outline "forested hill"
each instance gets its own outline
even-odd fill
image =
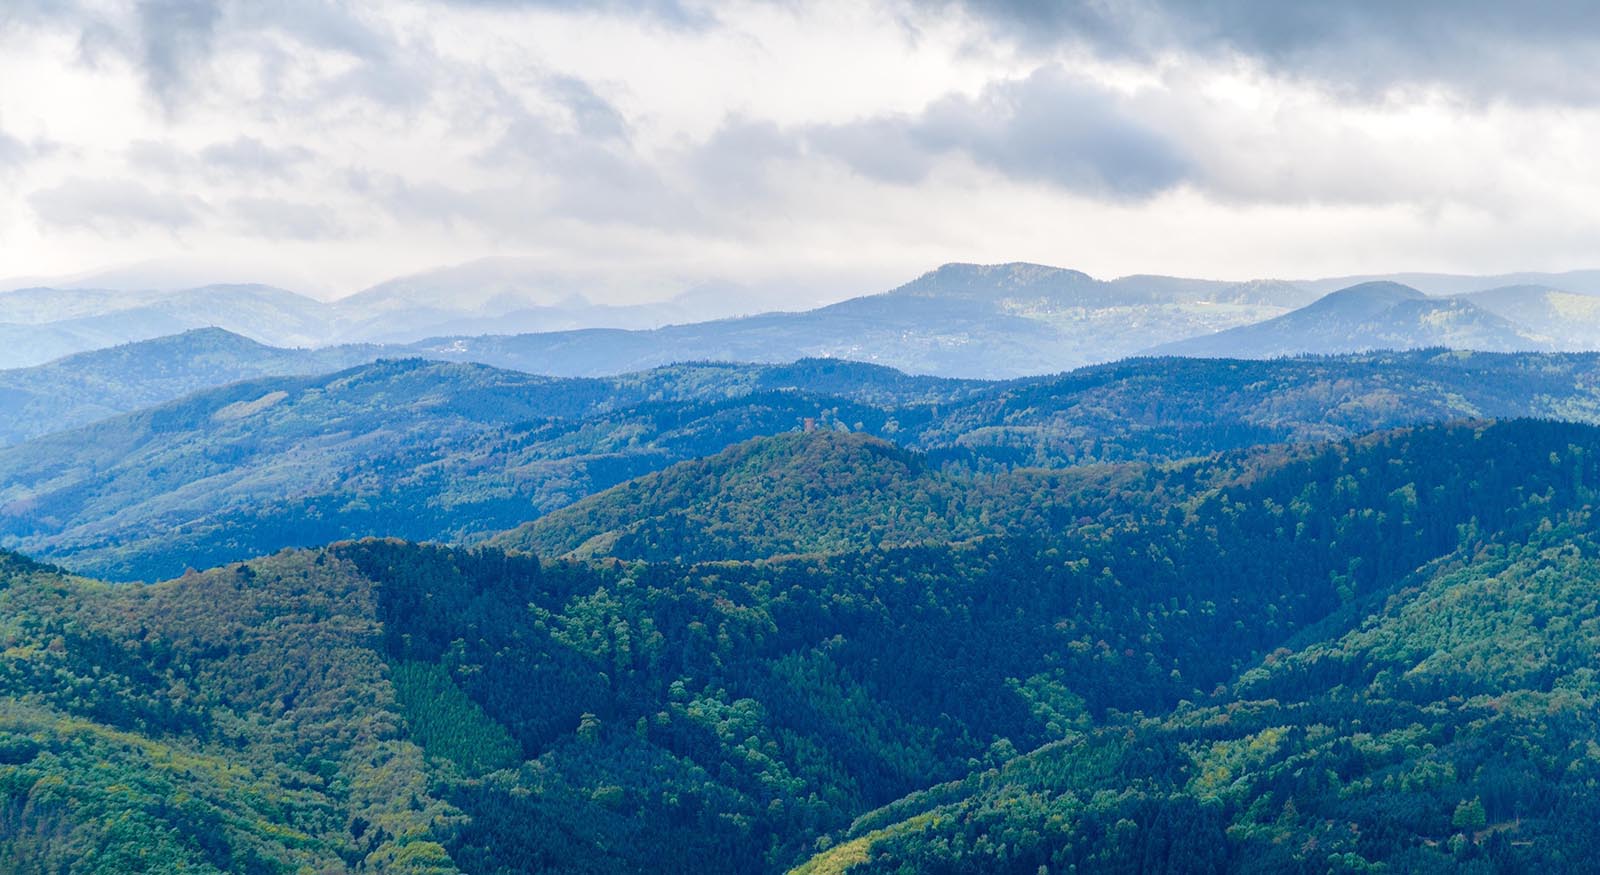
[[[1361,599],[1278,648],[1215,695],[1187,700],[1165,715],[1101,726],[1083,726],[1027,755],[975,769],[963,779],[919,791],[854,821],[795,875],[896,873],[1179,872],[1600,872],[1600,849],[1589,823],[1600,813],[1600,678],[1596,677],[1600,541],[1588,509],[1506,542],[1470,540],[1444,559],[1425,567],[1383,598]]]
[[[1600,422],[1600,358],[1593,355],[1490,355],[1437,351],[1274,361],[1139,359],[1039,379],[992,383],[913,377],[873,366],[818,359],[780,366],[683,365],[614,378],[558,380],[480,366],[418,361],[384,361],[321,377],[271,377],[229,386],[0,450],[0,545],[115,579],[154,579],[293,546],[314,546],[342,538],[378,536],[471,543],[635,477],[748,440],[806,428],[872,435],[925,454],[935,469],[993,471],[1105,461],[1172,460],[1269,442],[1324,440],[1394,426],[1471,417],[1537,416]]]
[[[275,348],[218,328],[201,328],[179,334],[83,352],[33,367],[0,370],[0,445],[7,445],[179,398],[191,393],[244,380],[277,375],[308,375],[342,369],[379,358],[383,348],[369,345],[348,345],[315,350]]]
[[[1181,464],[1118,463],[1059,469],[1016,469],[987,474],[933,467],[927,457],[870,437],[849,434],[799,433],[750,441],[713,456],[640,477],[496,537],[492,545],[548,557],[611,558],[635,561],[709,562],[800,554],[823,554],[964,542],[983,537],[1018,536],[1090,526],[1154,526],[1191,510],[1199,498],[1282,480],[1322,476],[1333,484],[1372,465],[1391,464],[1410,472],[1422,453],[1482,459],[1488,451],[1521,452],[1502,426],[1461,425],[1375,433],[1338,445],[1276,445],[1242,450]],[[1457,480],[1477,482],[1495,476],[1496,462],[1479,472],[1455,471]],[[1493,509],[1471,506],[1474,516],[1496,513]],[[1515,427],[1543,427],[1523,421]]]
[[[827,432],[798,432],[744,442],[710,457],[687,462],[630,481],[498,537],[493,544],[549,555],[608,556],[634,559],[688,561],[758,558],[789,553],[839,552],[849,549],[957,540],[978,534],[979,528],[957,497],[968,485],[938,471],[925,457],[867,435]]]
[[[1252,870],[1323,871],[1382,864],[1399,871],[1582,869],[1593,857],[1584,814],[1600,811],[1594,761],[1594,549],[1590,514],[1600,477],[1600,429],[1566,423],[1523,421],[1402,430],[1299,451],[1266,451],[1176,465],[1128,467],[1058,515],[1046,505],[1019,530],[948,544],[703,563],[561,560],[370,540],[278,555],[145,587],[107,587],[9,556],[0,565],[0,744],[0,870],[56,873],[69,860],[95,872],[776,872],[811,861],[811,871],[1059,871]],[[868,442],[834,442],[816,462],[875,453],[915,471],[918,458]],[[772,545],[803,544],[817,520],[772,512]],[[943,481],[957,499],[988,507],[971,474]],[[836,500],[874,514],[871,489],[839,486]],[[818,445],[794,439],[750,451],[816,454]],[[776,488],[810,464],[761,466]]]
[[[244,382],[0,451],[0,536],[8,546],[118,579],[152,579],[291,546],[312,546],[347,537],[379,535],[450,541],[501,530],[642,473],[716,451],[740,440],[798,429],[808,418],[882,432],[896,409],[850,397],[897,399],[916,416],[982,386],[903,376],[877,367],[820,363],[755,370],[725,365],[685,366],[608,380],[558,380],[480,366],[408,360],[381,362],[329,375]],[[809,380],[837,386],[844,370],[858,377],[838,394],[819,395],[805,387]]]
[[[961,405],[946,405],[917,435],[915,445],[929,449],[950,446],[984,459],[1052,466],[1098,461],[1180,458],[1263,443],[1336,439],[1383,428],[1464,418],[1544,417],[1600,423],[1600,356],[1589,354],[1497,354],[1436,349],[1418,351],[1254,361],[1177,358],[1141,358],[1081,369],[1053,377],[1003,383]]]
[[[1060,469],[1020,468],[978,473],[959,465],[937,466],[930,456],[863,434],[822,431],[790,433],[741,443],[721,452],[631,480],[490,539],[492,546],[550,557],[686,562],[757,559],[796,554],[823,554],[970,541],[976,537],[1059,529],[1092,518],[1102,523],[1165,510],[1199,487],[1216,488],[1218,477],[1237,477],[1322,448],[1298,450],[1276,447],[1236,452],[1224,460],[1159,468],[1145,462],[1096,464]],[[1138,501],[1123,502],[1123,494],[1140,495]]]

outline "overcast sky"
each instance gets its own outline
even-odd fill
[[[0,0],[0,276],[68,274],[153,258],[213,264],[221,279],[261,278],[324,294],[348,292],[398,274],[489,255],[532,255],[559,269],[637,278],[640,297],[710,278],[836,297],[892,286],[942,262],[1028,260],[1078,268],[1105,277],[1145,271],[1230,278],[1291,277],[1412,269],[1472,272],[1600,267],[1600,18],[1583,2],[1513,4],[1454,0],[1285,4],[1276,0],[1141,0],[1052,4],[1001,0],[848,2],[327,2],[323,0]]]

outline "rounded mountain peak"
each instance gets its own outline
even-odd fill
[[[963,263],[946,264],[894,290],[891,294],[931,297],[972,299],[994,299],[1020,296],[1045,297],[1076,293],[1099,286],[1099,281],[1081,271],[1023,262],[987,265]]]
[[[1349,313],[1366,313],[1375,314],[1404,301],[1424,300],[1427,296],[1415,288],[1391,281],[1373,281],[1362,283],[1332,292],[1305,308],[1306,311],[1341,311]]]

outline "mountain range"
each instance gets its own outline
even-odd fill
[[[347,345],[316,349],[291,349],[271,347],[218,328],[203,328],[163,337],[79,353],[29,368],[0,370],[0,447],[182,397],[194,392],[264,376],[325,373],[379,358],[383,351],[377,346]]]
[[[1252,322],[1287,311],[1310,297],[1289,283],[1226,283],[1158,277],[1131,277],[1106,283],[1075,271],[1024,264],[1003,265],[947,265],[891,292],[861,297],[800,313],[776,313],[641,331],[595,330],[539,334],[440,338],[414,345],[426,355],[567,376],[602,375],[695,359],[778,362],[810,357],[830,357],[870,362],[912,372],[971,377],[1002,378],[1053,372],[1130,355],[1161,341]]]
[[[1600,800],[1600,535],[1600,352],[1579,352],[1596,311],[1584,274],[1503,278],[1228,283],[1143,276],[1105,282],[1071,270],[950,264],[896,290],[819,308],[661,327],[406,340],[405,328],[450,282],[449,272],[388,285],[298,325],[273,314],[301,300],[262,286],[111,296],[154,327],[195,300],[282,333],[360,324],[392,341],[282,347],[214,326],[99,348],[0,374],[0,872],[499,875],[664,871],[742,874],[1595,871]],[[117,319],[99,294],[17,293],[9,317],[47,338],[64,323]],[[512,326],[524,266],[489,263],[468,271],[482,287],[454,315]],[[555,279],[540,282],[527,319],[586,307]]]
[[[20,289],[0,295],[0,366],[17,367],[39,364],[71,354],[217,325],[245,333],[262,342],[282,346],[311,346],[327,342],[323,303],[268,286],[213,286],[173,292],[124,293],[100,290]]]
[[[1331,354],[1433,346],[1492,351],[1552,349],[1556,344],[1525,329],[1490,309],[1526,309],[1530,316],[1540,312],[1539,307],[1524,304],[1524,298],[1536,293],[1513,289],[1498,290],[1488,296],[1430,298],[1410,287],[1390,282],[1368,282],[1330,293],[1305,307],[1266,321],[1158,346],[1153,353],[1187,356],[1267,358],[1308,353]]]
[[[1587,350],[1600,346],[1600,298],[1538,286],[1503,286],[1439,298],[1391,281],[1371,281],[1319,296],[1305,285],[1282,282],[1228,283],[1142,275],[1104,282],[1078,272],[1024,264],[947,265],[895,290],[798,313],[778,313],[646,330],[596,330],[435,338],[410,346],[422,355],[566,376],[608,375],[691,359],[778,362],[821,356],[867,361],[917,373],[996,379],[1055,372],[1139,354],[1256,358],[1445,346],[1486,351]],[[1579,288],[1589,288],[1587,273],[1570,276]]]
[[[25,286],[0,292],[0,368],[27,367],[71,354],[208,327],[221,328],[276,347],[317,347],[353,343],[404,344],[443,334],[540,332],[589,327],[645,328],[749,312],[757,297],[735,285],[713,282],[663,290],[655,303],[605,304],[611,294],[634,294],[584,283],[583,278],[538,269],[518,259],[489,259],[393,280],[331,302],[264,285],[217,285],[172,289]]]
[[[628,480],[753,438],[806,429],[864,433],[928,454],[940,464],[987,470],[1178,459],[1265,443],[1328,440],[1381,428],[1470,417],[1541,416],[1600,423],[1600,354],[1497,354],[1427,351],[1272,361],[1141,358],[1045,378],[990,382],[909,376],[878,366],[814,358],[790,365],[688,364],[609,378],[550,378],[480,365],[415,359],[381,360],[329,374],[251,379],[0,448],[0,544],[112,579],[154,579],[289,547],[377,535],[471,543]]]
[[[1440,297],[1386,279],[1323,291],[1335,281],[1256,281],[1236,283],[1142,275],[1104,281],[1070,270],[1027,264],[944,266],[889,292],[856,297],[814,309],[741,315],[760,302],[740,287],[716,283],[696,285],[653,303],[610,305],[608,289],[515,260],[489,260],[394,280],[330,303],[263,286],[222,286],[159,292],[32,288],[0,293],[0,366],[31,366],[68,354],[205,327],[219,327],[277,347],[380,343],[393,348],[387,353],[482,363],[557,376],[609,376],[687,360],[787,362],[813,356],[874,362],[910,372],[962,377],[1005,378],[1050,373],[1139,354],[1267,357],[1445,345],[1489,351],[1593,349],[1600,345],[1600,315],[1589,292],[1600,287],[1589,272],[1483,278],[1411,276],[1428,289],[1453,291]],[[1505,280],[1549,280],[1506,286]]]

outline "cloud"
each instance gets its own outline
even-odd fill
[[[621,111],[581,78],[560,74],[539,76],[539,91],[523,96],[497,91],[491,117],[504,131],[476,156],[479,168],[514,177],[522,208],[512,213],[505,208],[505,194],[489,189],[456,187],[449,197],[436,188],[428,198],[434,207],[428,211],[470,221],[475,216],[499,224],[496,230],[505,231],[507,218],[523,229],[533,217],[601,224],[697,226],[704,218],[691,193],[675,182],[679,149],[656,155],[644,154],[633,141],[631,125]],[[410,194],[396,202],[410,202]]]
[[[57,20],[86,20],[92,17],[89,11],[85,9],[82,3],[74,0],[11,0],[0,6],[0,30],[42,21]]]
[[[522,185],[508,185],[473,188],[426,181],[413,181],[396,174],[353,171],[346,175],[345,184],[352,194],[404,225],[424,224],[454,227],[466,225],[500,234],[533,226],[534,220],[542,211],[537,207],[543,195],[538,189]]]
[[[299,145],[271,146],[254,137],[242,136],[229,141],[214,143],[200,150],[198,158],[209,169],[230,174],[255,177],[284,178],[298,166],[312,160],[316,153]]]
[[[169,113],[185,110],[187,97],[225,43],[249,44],[263,56],[263,73],[272,78],[291,78],[303,49],[335,52],[359,62],[327,83],[329,96],[355,94],[393,106],[414,105],[424,99],[436,82],[426,42],[404,42],[389,23],[386,5],[360,6],[334,0],[134,0],[130,3],[86,4],[69,0],[12,0],[0,5],[0,31],[22,24],[45,24],[77,31],[82,58],[93,63],[104,53],[124,56],[136,66],[149,92]],[[440,9],[533,10],[644,19],[684,29],[710,28],[715,20],[707,11],[672,0],[577,2],[558,0],[435,0],[431,5]],[[554,87],[578,86],[568,94],[583,123],[606,125],[603,102],[581,92],[582,80],[558,81]],[[124,5],[131,7],[131,15],[120,14]]]
[[[992,84],[976,97],[947,96],[917,115],[882,118],[813,130],[808,139],[817,149],[839,159],[870,178],[906,184],[920,183],[939,156],[958,154],[1013,179],[1048,183],[1068,191],[1114,198],[1144,198],[1183,183],[1191,171],[1189,159],[1162,131],[1126,110],[1117,96],[1051,66],[1022,79]]]
[[[327,207],[267,197],[242,197],[232,200],[227,206],[227,212],[246,235],[274,240],[318,240],[341,236],[341,227]]]
[[[598,95],[588,83],[576,77],[567,75],[558,75],[550,78],[547,86],[550,96],[564,106],[570,114],[577,133],[583,137],[601,140],[622,140],[627,138],[629,127],[625,118],[613,105]]]
[[[441,0],[441,5],[459,7],[508,10],[529,9],[571,13],[641,16],[676,27],[698,29],[713,26],[716,21],[715,15],[701,5],[670,0]]]
[[[1211,268],[1232,256],[1247,275],[1261,259],[1344,258],[1346,271],[1377,269],[1376,258],[1434,259],[1454,240],[1464,266],[1561,256],[1582,263],[1600,223],[1600,175],[1587,153],[1600,134],[1596,25],[1577,3],[1529,3],[1512,10],[1474,0],[1321,4],[1231,0],[1040,0],[665,0],[640,4],[611,0],[0,0],[0,181],[12,193],[0,274],[51,271],[190,248],[260,262],[291,251],[335,284],[497,251],[681,267],[682,275],[771,278],[791,269],[898,276],[946,259],[1050,259],[1096,271],[1174,269],[1169,251]]]
[[[771,122],[739,116],[726,120],[711,136],[688,151],[682,160],[685,172],[692,179],[694,188],[712,199],[744,204],[747,209],[757,207],[773,195],[772,177],[784,165],[802,157],[801,144],[806,132],[785,129]]]
[[[66,229],[81,228],[120,234],[127,234],[151,228],[173,232],[195,225],[207,207],[198,199],[173,192],[159,192],[131,180],[74,178],[54,187],[37,191],[28,197],[28,202],[37,216],[46,224]]]
[[[867,180],[914,189],[950,184],[949,161],[964,160],[1013,184],[1038,186],[1107,203],[1145,203],[1178,189],[1189,189],[1228,207],[1287,205],[1310,208],[1338,205],[1402,205],[1433,211],[1447,204],[1505,214],[1519,203],[1554,194],[1561,182],[1591,176],[1568,146],[1600,133],[1600,114],[1554,110],[1564,136],[1535,134],[1547,112],[1536,107],[1495,113],[1444,98],[1372,104],[1357,98],[1338,99],[1316,88],[1257,77],[1231,78],[1228,70],[1192,64],[1174,67],[1133,87],[1110,87],[1063,64],[1048,64],[1025,76],[992,83],[973,95],[954,93],[933,101],[919,113],[879,115],[848,123],[773,130],[767,142],[751,138],[726,149],[706,144],[709,154],[775,155],[777,138],[803,145],[808,154],[834,159]],[[1561,170],[1544,174],[1524,173],[1532,165]],[[756,161],[746,158],[741,166],[747,178]],[[762,190],[746,178],[747,191]]]
[[[1103,57],[1152,62],[1173,51],[1225,61],[1231,56],[1243,57],[1278,75],[1316,81],[1334,90],[1379,99],[1395,87],[1440,87],[1472,100],[1516,99],[1565,103],[1600,102],[1600,77],[1595,76],[1600,39],[1600,13],[1586,0],[1531,0],[1517,4],[1486,0],[1356,0],[1352,2],[1283,2],[1279,0],[1067,0],[912,0],[925,16],[945,15],[957,7],[989,25],[993,33],[1034,52],[1068,47],[1085,48]]]
[[[192,65],[209,57],[222,11],[214,0],[141,0],[138,6],[138,19],[144,75],[153,93],[169,104],[176,101]]]
[[[365,60],[385,59],[393,56],[395,39],[382,25],[356,15],[352,4],[319,0],[275,0],[269,4],[247,0],[229,0],[228,10],[229,24],[233,29],[247,32],[266,31],[281,33],[306,46],[340,53]]]
[[[208,95],[214,82],[211,66],[221,51],[247,49],[256,55],[254,67],[269,90],[260,97],[268,98],[287,81],[304,74],[306,51],[330,52],[358,62],[330,85],[333,92],[354,93],[392,104],[416,102],[430,83],[419,71],[428,60],[417,46],[401,45],[392,29],[384,23],[384,6],[359,6],[334,0],[126,0],[111,3],[49,2],[43,0],[21,0],[0,5],[0,33],[32,26],[76,35],[80,62],[101,67],[108,58],[124,60],[136,69],[146,90],[168,114],[191,111],[191,99]]]
[[[131,142],[124,150],[124,156],[130,168],[142,173],[158,173],[166,175],[174,175],[183,172],[193,164],[193,156],[168,141],[142,139]]]
[[[51,139],[37,136],[26,139],[10,133],[0,125],[0,174],[8,179],[19,178],[48,158],[60,154],[63,150],[62,144]]]
[[[0,169],[21,164],[32,155],[33,149],[25,143],[0,129]]]
[[[866,119],[843,125],[820,126],[810,131],[806,140],[817,152],[840,161],[867,178],[903,185],[915,185],[926,179],[936,163],[936,151],[919,137],[919,120],[905,115]]]
[[[129,169],[141,174],[157,174],[190,184],[205,180],[254,185],[292,180],[300,169],[315,159],[316,153],[300,145],[272,146],[255,137],[241,136],[230,140],[213,142],[193,151],[166,140],[136,139],[122,151]]]

